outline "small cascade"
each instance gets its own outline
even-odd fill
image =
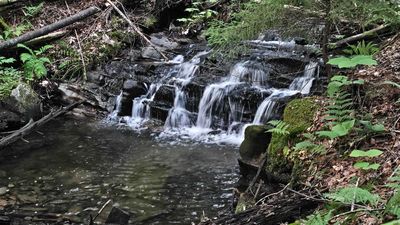
[[[270,120],[279,117],[283,104],[294,95],[306,95],[310,93],[314,79],[319,75],[319,66],[317,62],[311,61],[304,68],[304,59],[301,54],[295,53],[296,48],[304,49],[293,41],[289,42],[275,41],[253,41],[249,44],[257,47],[250,57],[233,65],[227,76],[220,78],[215,83],[206,83],[218,76],[208,77],[213,74],[197,74],[204,57],[209,52],[203,51],[186,61],[183,55],[176,56],[169,64],[174,65],[161,67],[154,82],[146,87],[147,93],[133,100],[132,115],[127,121],[130,126],[136,128],[141,128],[144,122],[154,118],[165,120],[164,129],[158,137],[163,138],[175,138],[179,136],[179,140],[198,140],[208,142],[220,142],[238,144],[243,140],[246,127],[255,124],[264,124]],[[122,93],[117,99],[116,110],[109,116],[117,118]],[[304,69],[304,73],[300,77],[297,71]]]
[[[310,62],[305,68],[304,75],[301,77],[295,78],[295,79],[291,84],[289,87],[290,90],[297,90],[301,92],[301,94],[309,94],[311,90],[312,86],[312,84],[315,78],[315,74],[318,67],[318,63],[316,62]]]
[[[252,124],[262,124],[268,121],[271,117],[274,109],[276,105],[276,99],[288,97],[300,93],[306,95],[310,93],[313,81],[315,78],[315,73],[318,67],[318,62],[311,62],[306,65],[304,71],[303,76],[295,78],[290,85],[288,89],[275,89],[271,95],[262,102],[258,108],[254,119]]]
[[[113,112],[108,116],[108,119],[114,121],[118,119],[118,114],[121,110],[121,103],[123,92],[121,91],[119,95],[118,95],[116,99],[115,108]]]
[[[168,116],[165,122],[165,128],[172,128],[189,127],[192,123],[190,117],[191,113],[186,109],[186,103],[187,99],[186,96],[186,92],[183,90],[186,85],[188,85],[196,73],[199,67],[199,63],[201,62],[200,57],[208,53],[206,52],[201,52],[192,58],[190,61],[182,63],[172,70],[177,72],[174,80],[175,92],[174,104],[172,108],[168,111]]]

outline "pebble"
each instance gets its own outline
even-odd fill
[[[8,191],[7,187],[1,187],[0,190],[0,196],[6,194]]]
[[[8,183],[8,188],[12,188],[16,186],[15,185],[11,183],[9,185]]]

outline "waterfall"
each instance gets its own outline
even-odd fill
[[[195,75],[199,67],[199,63],[201,62],[200,57],[208,53],[206,52],[201,52],[195,56],[189,61],[176,66],[171,70],[176,74],[173,81],[175,88],[175,94],[174,103],[173,107],[169,110],[167,118],[165,122],[165,128],[174,128],[187,127],[193,124],[192,123],[190,117],[190,112],[186,108],[186,103],[187,99],[186,96],[186,92],[183,90],[185,86],[187,86]]]
[[[118,95],[116,99],[115,108],[112,113],[108,116],[108,120],[109,120],[113,121],[118,119],[118,114],[121,110],[121,103],[123,92],[121,91],[119,95]]]
[[[315,73],[318,67],[318,63],[316,62],[310,62],[305,68],[304,75],[301,77],[295,78],[295,79],[291,84],[289,87],[290,90],[296,90],[301,92],[301,94],[309,94],[312,87],[312,84],[315,78]]]
[[[276,98],[282,98],[294,95],[300,93],[306,95],[310,93],[313,81],[315,78],[315,73],[318,67],[318,62],[311,62],[306,65],[304,71],[303,76],[295,78],[290,85],[288,89],[280,89],[274,90],[272,94],[262,102],[258,108],[254,119],[252,124],[262,124],[268,121],[271,117],[274,109],[276,105]]]

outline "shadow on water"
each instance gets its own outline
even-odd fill
[[[45,136],[29,139],[33,144],[36,139],[44,140],[40,147],[25,148],[30,144],[14,144],[0,159],[0,187],[7,187],[10,192],[0,197],[0,201],[9,198],[16,198],[18,204],[4,209],[9,212],[14,209],[14,213],[59,213],[78,221],[85,221],[90,213],[95,214],[108,199],[112,199],[117,205],[133,214],[133,224],[188,224],[192,221],[198,221],[204,212],[208,217],[215,216],[219,210],[229,205],[231,201],[233,184],[237,178],[236,160],[238,153],[234,148],[229,146],[205,145],[197,143],[182,145],[172,145],[158,141],[147,134],[139,134],[129,130],[89,123],[56,120],[40,130]]]

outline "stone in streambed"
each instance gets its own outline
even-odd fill
[[[143,83],[129,79],[124,82],[123,87],[123,92],[121,102],[121,108],[119,113],[117,114],[120,116],[130,116],[132,113],[133,99],[137,97],[139,97],[145,94],[146,94],[146,89]]]
[[[8,192],[8,188],[6,187],[0,187],[0,196],[1,196],[7,193]]]
[[[106,224],[123,225],[127,225],[129,221],[130,217],[129,213],[126,212],[116,207],[113,207],[106,221]]]
[[[261,154],[265,153],[271,139],[271,133],[267,132],[269,128],[269,126],[261,125],[251,125],[246,128],[245,133],[245,138],[241,145],[239,150],[242,160],[249,162],[258,160],[261,155]]]

